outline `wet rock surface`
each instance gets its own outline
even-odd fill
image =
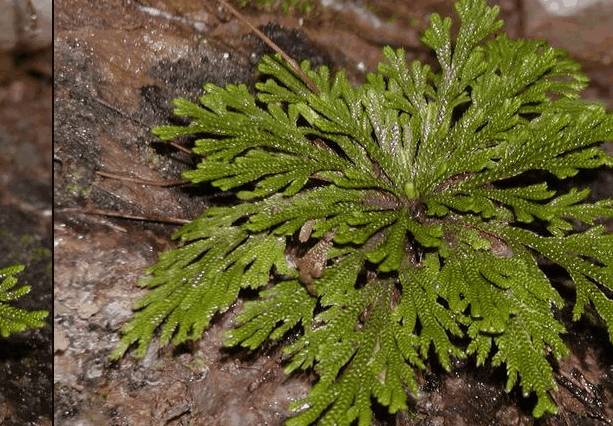
[[[6,67],[0,74],[0,267],[18,263],[24,264],[27,268],[21,276],[21,282],[31,285],[32,291],[19,301],[19,306],[30,309],[44,309],[51,310],[52,302],[51,154],[51,52],[41,51],[28,54],[24,56],[6,52],[0,52]],[[7,338],[0,338],[0,425],[50,425],[52,416],[52,324],[50,318],[44,328],[23,333]]]
[[[525,13],[524,26],[525,34],[530,37],[548,40],[554,46],[568,50],[575,59],[580,61],[591,79],[590,86],[586,92],[586,96],[605,101],[610,109],[613,105],[613,73],[611,69],[613,61],[613,2],[607,1],[589,1],[535,0],[524,0],[524,8],[531,13]]]
[[[305,395],[314,377],[307,375],[284,376],[278,348],[270,347],[251,354],[221,348],[221,337],[240,305],[219,318],[198,342],[175,349],[152,347],[140,363],[128,356],[119,363],[109,363],[108,355],[118,340],[118,330],[130,315],[130,306],[142,293],[134,284],[161,251],[170,247],[174,226],[99,217],[79,213],[79,209],[105,209],[130,214],[190,219],[211,203],[211,192],[206,188],[148,186],[99,176],[99,171],[148,180],[173,180],[194,163],[188,154],[156,143],[149,130],[152,126],[172,120],[170,99],[179,96],[195,99],[203,82],[253,84],[258,78],[254,64],[267,49],[231,16],[219,9],[213,1],[110,1],[101,6],[82,0],[56,1],[54,194],[57,211],[55,218],[55,370],[54,374],[55,422],[60,425],[247,425],[280,424],[288,415],[288,403]],[[404,46],[411,57],[433,60],[417,43],[429,12],[449,13],[452,2],[439,0],[361,2],[327,0],[309,17],[278,15],[252,10],[245,13],[293,57],[348,70],[351,79],[358,81],[380,61],[382,45]],[[458,364],[451,374],[434,365],[420,377],[422,391],[411,412],[391,417],[381,409],[376,422],[382,425],[521,425],[534,423],[529,414],[532,401],[523,399],[519,391],[504,393],[505,370],[478,368],[468,362]],[[602,328],[585,322],[569,325],[568,342],[573,354],[559,366],[560,390],[555,394],[561,407],[560,415],[541,420],[541,424],[599,424],[613,415],[612,356]],[[526,35],[527,19],[532,19],[530,28],[538,28],[530,1],[501,0],[503,14],[513,35]],[[603,195],[609,174],[590,175],[588,183]],[[609,75],[605,63],[585,59],[591,76]],[[611,103],[609,90],[598,84],[589,95]],[[545,37],[575,37],[579,34],[541,34]],[[581,61],[585,57],[571,50]]]

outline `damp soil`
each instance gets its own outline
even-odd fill
[[[0,267],[18,263],[26,265],[26,270],[21,276],[21,281],[32,286],[31,292],[19,301],[19,306],[30,309],[45,309],[50,311],[52,306],[52,291],[51,150],[51,108],[52,104],[51,81],[51,50],[24,54],[0,52],[0,160]],[[0,425],[50,425],[52,421],[52,322],[50,317],[43,328],[0,339]]]
[[[113,210],[128,214],[191,219],[213,202],[209,188],[157,187],[101,177],[99,171],[148,180],[173,180],[194,164],[190,155],[157,143],[150,133],[151,126],[172,120],[170,100],[178,96],[196,98],[203,82],[252,84],[259,79],[255,63],[268,49],[213,1],[107,1],[102,7],[83,0],[55,1],[55,42],[54,195],[55,199],[54,280],[54,370],[55,422],[59,425],[279,425],[289,415],[288,403],[305,395],[315,377],[309,374],[284,376],[278,347],[268,347],[252,353],[221,348],[221,332],[231,326],[240,303],[216,320],[200,341],[174,349],[152,346],[142,362],[128,356],[119,363],[109,363],[108,355],[118,340],[118,330],[131,314],[130,306],[142,293],[134,284],[160,252],[172,246],[173,225],[148,223],[82,214],[87,209]],[[452,2],[443,0],[383,1],[378,2],[326,0],[309,16],[286,15],[263,10],[246,10],[246,15],[293,57],[348,70],[349,77],[357,83],[380,61],[382,45],[405,47],[410,57],[432,62],[431,54],[418,45],[418,36],[432,11],[450,14]],[[376,422],[382,425],[533,425],[529,412],[534,402],[515,391],[504,393],[505,370],[475,367],[472,361],[458,362],[449,374],[433,363],[420,377],[420,393],[408,412],[392,416],[379,409]],[[500,0],[508,31],[515,36],[535,36],[552,40],[582,62],[595,83],[586,95],[613,106],[610,66],[613,8],[602,3],[591,10],[564,17],[547,15],[536,0]],[[613,356],[601,325],[585,320],[568,326],[567,342],[573,353],[557,367],[559,413],[537,423],[578,425],[605,424],[613,415]],[[601,196],[611,195],[611,173],[593,173],[580,178]],[[592,16],[609,17],[609,23],[594,29]],[[600,51],[600,56],[585,53],[585,45]]]

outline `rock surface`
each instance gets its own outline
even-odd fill
[[[19,301],[23,308],[52,310],[52,281],[51,162],[51,49],[25,55],[0,52],[0,59],[7,65],[6,74],[0,70],[0,268],[19,262],[27,267],[20,280],[32,286],[31,292]],[[8,339],[0,338],[0,425],[50,425],[52,416],[52,323],[50,318],[44,328],[15,335]]]
[[[221,349],[220,336],[231,324],[238,306],[219,318],[198,342],[175,349],[152,347],[143,361],[137,362],[129,357],[113,365],[106,358],[117,341],[118,328],[130,315],[130,305],[141,293],[134,284],[161,251],[171,246],[170,236],[175,227],[79,214],[74,208],[105,209],[130,214],[190,219],[212,201],[208,189],[156,187],[101,177],[98,171],[151,180],[177,179],[181,171],[193,165],[193,159],[181,152],[158,144],[148,131],[152,126],[170,120],[170,100],[177,96],[197,97],[202,82],[252,84],[258,77],[254,67],[265,46],[213,2],[144,0],[134,1],[109,0],[102,7],[83,0],[58,0],[55,5],[56,31],[55,202],[57,207],[55,249],[55,325],[57,334],[55,352],[55,423],[62,425],[265,425],[278,425],[288,416],[288,402],[305,395],[314,377],[305,375],[284,376],[277,347],[269,347],[252,354]],[[443,0],[383,1],[376,2],[324,0],[313,16],[303,18],[248,10],[248,16],[294,57],[346,68],[352,81],[359,81],[380,59],[383,44],[407,47],[410,56],[431,61],[430,54],[418,45],[418,35],[431,11],[449,13],[452,2]],[[394,425],[516,425],[531,424],[530,401],[523,400],[519,392],[504,393],[504,370],[477,369],[469,362],[456,365],[454,372],[446,375],[436,364],[421,379],[421,393],[411,413],[394,416],[378,413],[377,424]],[[541,424],[596,424],[613,415],[611,355],[601,328],[582,322],[572,327],[568,340],[574,354],[560,366],[560,377],[567,377],[556,396],[562,407],[560,415],[543,420]],[[512,35],[526,35],[526,22],[535,9],[529,1],[503,0],[499,1]],[[611,102],[609,90],[598,86],[590,95]],[[596,189],[604,185],[600,174],[589,181]],[[589,72],[607,74],[606,68],[595,63]]]

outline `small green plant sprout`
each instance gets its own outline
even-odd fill
[[[15,265],[0,269],[0,336],[7,337],[12,334],[35,328],[44,327],[44,320],[49,313],[45,311],[30,311],[10,305],[10,302],[20,298],[31,291],[29,286],[22,286],[16,287],[18,282],[17,276],[25,268],[21,265]]]
[[[312,368],[319,378],[307,396],[290,407],[295,413],[287,425],[371,423],[374,400],[394,413],[407,408],[407,394],[419,391],[414,369],[425,369],[431,353],[447,371],[453,358],[475,357],[478,364],[505,365],[508,391],[519,385],[524,395],[536,394],[535,417],[557,412],[550,394],[556,387],[553,362],[569,353],[563,340],[564,326],[553,313],[569,303],[575,321],[587,310],[597,314],[613,339],[613,238],[597,220],[613,217],[613,199],[588,201],[589,189],[557,190],[557,183],[583,170],[612,165],[613,160],[599,145],[613,137],[613,118],[602,106],[579,99],[588,79],[565,53],[540,41],[513,40],[500,33],[499,7],[490,7],[485,0],[459,0],[455,6],[460,22],[452,33],[452,19],[433,14],[421,41],[435,52],[439,65],[434,69],[418,61],[408,63],[403,49],[384,48],[385,61],[358,86],[352,86],[343,71],[332,76],[327,67],[313,69],[304,61],[301,68],[318,89],[314,91],[279,57],[263,57],[258,70],[269,79],[257,84],[255,96],[243,85],[206,85],[198,103],[175,99],[175,114],[190,124],[158,127],[153,132],[163,140],[198,135],[193,152],[203,160],[183,175],[195,184],[207,183],[236,195],[234,203],[211,207],[176,233],[181,247],[165,252],[140,283],[151,291],[136,304],[134,317],[123,329],[123,336],[112,356],[119,359],[132,344],[141,358],[158,330],[161,344],[177,344],[201,338],[215,314],[228,310],[245,288],[259,290],[259,299],[246,302],[234,328],[226,333],[226,345],[256,349],[267,340],[283,341],[287,373]],[[543,270],[543,262],[557,264],[566,271],[576,294],[570,301],[562,297]]]

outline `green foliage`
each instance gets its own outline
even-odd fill
[[[259,8],[270,9],[281,9],[285,13],[295,10],[301,13],[309,13],[313,8],[313,1],[309,0],[238,0],[238,4],[242,7],[252,5]]]
[[[141,357],[159,328],[162,342],[177,344],[200,337],[216,313],[228,310],[243,288],[260,289],[260,298],[246,303],[235,329],[227,333],[226,344],[255,349],[268,339],[279,340],[291,331],[299,336],[285,347],[288,372],[313,368],[320,378],[306,398],[292,406],[296,413],[289,425],[371,423],[373,399],[394,412],[407,408],[407,391],[417,393],[414,368],[423,368],[431,349],[443,367],[450,370],[452,357],[475,356],[479,364],[506,365],[508,391],[518,384],[526,395],[536,393],[535,417],[557,411],[549,393],[556,388],[551,361],[568,353],[562,339],[564,328],[552,310],[574,302],[573,319],[578,320],[587,308],[599,313],[613,340],[613,239],[596,220],[613,217],[613,200],[587,201],[589,190],[574,188],[562,194],[548,185],[574,175],[580,170],[612,165],[612,159],[598,145],[613,136],[613,117],[600,106],[578,99],[587,79],[565,53],[538,41],[512,40],[502,33],[497,7],[489,7],[484,0],[461,0],[455,5],[460,21],[457,37],[451,37],[451,20],[434,14],[422,41],[436,52],[440,71],[416,61],[408,64],[404,50],[384,49],[386,59],[362,86],[352,87],[342,71],[333,76],[326,67],[311,69],[307,61],[301,66],[319,89],[315,94],[277,57],[264,57],[258,69],[270,79],[256,85],[256,97],[243,85],[206,85],[198,103],[177,99],[175,113],[189,121],[188,125],[157,127],[154,134],[166,141],[183,135],[199,135],[193,152],[203,158],[199,166],[184,175],[194,183],[207,183],[236,195],[235,204],[210,208],[176,234],[182,246],[163,254],[141,283],[152,290],[136,306],[138,311],[124,329],[123,337],[113,356],[119,359],[132,344]],[[565,301],[540,268],[542,258],[564,267],[575,286],[577,300]]]
[[[13,306],[9,303],[27,294],[30,290],[30,286],[24,286],[16,287],[17,283],[17,276],[24,268],[21,264],[0,269],[0,335],[7,338],[9,335],[29,329],[42,327],[48,314],[46,311],[28,311],[24,309]]]

